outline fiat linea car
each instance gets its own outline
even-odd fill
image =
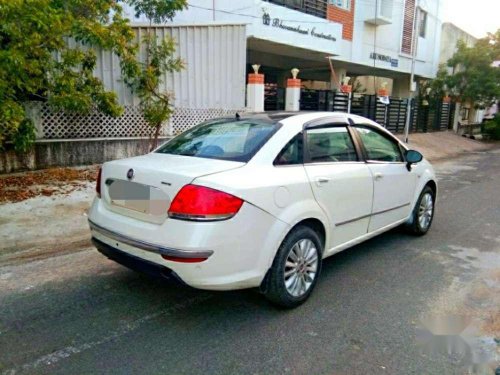
[[[287,307],[297,306],[309,297],[319,279],[323,259],[402,224],[413,234],[422,235],[428,231],[433,219],[437,190],[436,178],[432,167],[419,152],[410,149],[384,128],[369,119],[349,114],[332,112],[298,113],[259,114],[211,120],[191,128],[147,155],[104,163],[97,178],[97,195],[88,214],[93,244],[104,255],[132,269],[179,280],[192,287],[211,290],[227,290],[256,287],[272,302]]]

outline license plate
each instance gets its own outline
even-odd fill
[[[107,180],[106,183],[111,201],[113,205],[135,211],[148,214],[159,215],[163,213],[166,200],[164,194],[161,190],[152,186],[142,184],[129,181],[119,180]]]

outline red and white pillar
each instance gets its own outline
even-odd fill
[[[285,111],[299,111],[300,109],[301,80],[296,78],[299,71],[298,69],[292,69],[293,78],[289,78],[287,81],[286,93],[285,106]]]
[[[349,85],[350,77],[346,76],[342,79],[342,84],[340,88],[340,90],[343,94],[344,93],[348,94],[348,98],[347,113],[351,113],[352,95],[352,85]]]
[[[259,74],[257,69],[261,66],[253,65],[255,72],[248,74],[247,95],[247,107],[250,111],[257,112],[264,112],[264,74]]]

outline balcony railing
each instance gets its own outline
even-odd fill
[[[292,9],[326,19],[327,17],[327,0],[267,0],[268,2],[283,6]]]

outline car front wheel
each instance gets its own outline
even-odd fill
[[[412,219],[411,223],[407,225],[410,233],[417,235],[423,235],[427,233],[431,226],[433,220],[435,208],[434,206],[435,202],[435,195],[433,190],[428,186],[426,186],[421,193],[417,201],[417,203],[412,214]]]
[[[322,258],[322,242],[316,232],[308,226],[299,226],[290,232],[281,245],[266,278],[264,282],[263,289],[264,295],[273,303],[286,308],[293,308],[303,303],[310,295],[315,286],[321,270]]]

